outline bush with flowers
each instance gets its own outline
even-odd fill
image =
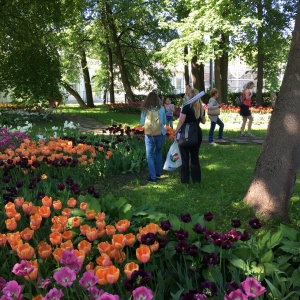
[[[94,136],[81,136],[80,141],[67,135],[61,138],[54,137],[48,140],[40,137],[35,141],[27,138],[15,149],[7,148],[0,156],[0,172],[3,186],[0,207],[0,258],[2,262],[0,276],[0,299],[155,299],[227,299],[292,299],[299,296],[300,290],[298,260],[300,244],[298,231],[283,225],[274,233],[257,234],[256,232],[262,225],[259,219],[253,218],[244,226],[240,220],[233,220],[226,232],[217,232],[212,212],[192,216],[183,213],[179,216],[159,214],[149,207],[133,209],[124,198],[116,199],[111,195],[102,196],[91,185],[91,175],[98,160],[109,161],[121,148],[120,144],[102,141],[103,145],[95,145]],[[129,129],[129,141],[139,142],[131,133],[138,133],[141,128]],[[122,131],[122,127],[114,126],[107,130],[111,133]],[[117,138],[112,134],[106,139]],[[97,147],[104,147],[101,152]]]

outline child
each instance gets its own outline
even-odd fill
[[[165,105],[164,103],[166,113],[166,117],[167,121],[166,125],[169,125],[173,130],[173,112],[175,111],[174,104],[171,103],[171,99],[169,98],[168,97],[165,101]]]
[[[209,120],[210,118],[211,124],[209,134],[209,144],[212,145],[216,145],[216,143],[214,143],[214,132],[216,124],[219,126],[218,139],[219,142],[224,142],[223,138],[223,134],[224,124],[220,119],[218,115],[209,115]],[[217,101],[219,94],[217,89],[213,88],[210,92],[211,98],[209,99],[208,108],[209,109],[215,109],[220,107],[219,103]]]

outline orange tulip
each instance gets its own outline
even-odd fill
[[[132,246],[135,242],[136,238],[134,234],[130,233],[128,234],[126,234],[125,237],[126,241],[125,239],[125,244],[128,246]]]
[[[97,228],[103,230],[101,229],[105,229],[106,223],[104,220],[96,220],[96,224]]]
[[[14,216],[14,217],[16,221],[20,221],[21,219],[21,214],[20,213],[16,213]]]
[[[28,244],[29,243],[25,243],[23,244],[18,246],[17,249],[17,253],[19,257],[19,258],[23,259],[27,259],[27,260],[31,259],[34,255],[35,254],[34,250],[35,249]]]
[[[86,231],[86,236],[89,241],[93,241],[97,239],[98,237],[98,232],[97,228],[91,228],[91,229]]]
[[[38,253],[40,257],[40,258],[45,259],[49,258],[50,257],[52,253],[52,249],[51,245],[50,245],[47,243],[43,241],[41,241],[38,245],[37,247]]]
[[[130,279],[131,279],[132,272],[134,271],[138,271],[139,269],[139,265],[135,264],[137,263],[131,262],[129,263],[127,263],[124,267],[124,272],[129,280]]]
[[[87,231],[91,229],[91,227],[89,225],[85,224],[80,226],[80,230],[81,234],[85,236]]]
[[[71,240],[67,240],[66,242],[62,242],[60,245],[60,249],[61,248],[65,250],[69,250],[69,251],[74,249],[73,244]]]
[[[88,271],[89,271],[94,269],[94,265],[93,262],[89,262],[86,266],[85,268],[87,272]]]
[[[23,241],[19,239],[17,239],[9,241],[10,246],[13,251],[16,252],[17,252],[18,247],[22,245],[23,245]]]
[[[23,240],[29,241],[32,237],[34,233],[34,231],[28,227],[27,227],[22,231],[21,230],[20,234]]]
[[[42,206],[39,208],[39,212],[43,219],[44,218],[48,218],[50,216],[51,212],[50,208],[46,206]]]
[[[103,253],[96,259],[96,263],[100,266],[107,267],[111,265],[112,265],[112,263],[111,259],[107,254]]]
[[[85,215],[88,220],[92,220],[95,219],[96,213],[94,210],[90,210],[86,211]]]
[[[62,236],[63,240],[72,240],[73,236],[73,232],[69,230],[67,230],[63,232]]]
[[[130,225],[130,221],[129,221],[126,219],[122,220],[121,220],[116,223],[116,228],[118,231],[118,232],[122,233],[126,231],[129,227]]]
[[[78,250],[83,250],[86,255],[88,255],[90,252],[92,248],[91,243],[85,240],[83,240],[79,242],[77,246]]]
[[[108,283],[112,284],[116,282],[119,278],[120,274],[120,270],[116,267],[113,265],[111,266],[109,266],[107,271],[106,274],[106,279]]]
[[[56,248],[53,252],[52,254],[56,262],[59,262],[61,259],[62,255],[65,250],[60,248]]]
[[[39,214],[34,214],[36,215],[31,215],[30,218],[30,228],[34,230],[35,230],[39,229],[42,221],[42,216]]]
[[[53,208],[56,210],[60,210],[62,207],[62,202],[60,200],[57,200],[53,201]]]
[[[22,205],[22,208],[25,213],[30,214],[31,210],[32,210],[33,204],[30,202],[25,201]]]
[[[109,157],[113,155],[112,151],[108,150],[106,153]]]
[[[98,232],[98,237],[101,237],[105,235],[106,233],[105,229],[100,227],[101,228],[97,228]]]
[[[108,243],[110,242],[105,241],[107,242],[100,242],[97,246],[98,250],[100,254],[104,253],[108,254],[113,248],[111,244]]]
[[[125,252],[121,251],[117,251],[116,249],[114,257],[114,261],[118,264],[122,264],[125,260],[126,259],[126,255]]]
[[[62,215],[68,217],[66,218],[70,218],[72,215],[72,210],[69,208],[64,208],[62,211]]]
[[[116,230],[116,228],[112,225],[107,225],[105,231],[106,229],[106,234],[109,236],[113,236],[115,234]]]
[[[75,218],[72,218],[72,227],[75,228],[79,227],[81,224],[81,218],[77,217],[73,217]]]
[[[86,255],[84,251],[83,250],[79,250],[75,249],[74,252],[75,250],[75,254],[77,258],[77,260],[78,262],[83,263],[85,259]]]
[[[41,295],[38,295],[32,298],[32,300],[42,300],[43,298],[44,297],[40,294]]]
[[[6,244],[7,238],[5,234],[0,233],[0,246],[5,246]]]
[[[105,221],[106,216],[104,212],[98,212],[95,217],[95,219],[101,221]]]
[[[54,232],[50,234],[49,237],[50,241],[52,245],[59,245],[62,241],[62,234],[58,232]]]
[[[95,274],[99,279],[97,284],[104,285],[108,284],[107,277],[107,275],[108,267],[100,267],[96,269]]]
[[[22,197],[17,197],[16,199],[15,197],[14,204],[18,207],[22,207],[22,206],[24,202],[24,198]]]
[[[64,227],[60,224],[58,223],[56,223],[52,225],[50,229],[51,229],[51,232],[57,232],[62,233],[64,231]]]
[[[140,245],[140,247],[136,249],[136,256],[139,261],[143,263],[147,263],[149,261],[151,252],[150,253],[150,248],[146,245],[142,245],[144,244]]]
[[[29,264],[34,267],[34,270],[28,275],[23,277],[28,281],[33,280],[36,280],[38,273],[38,265],[37,260],[35,260],[31,261],[33,260],[29,261]]]
[[[49,209],[52,205],[52,198],[47,196],[43,197],[42,200],[43,206],[49,207]]]
[[[155,240],[154,244],[153,244],[149,246],[151,251],[151,252],[155,252],[158,251],[159,247],[159,243],[156,241]]]
[[[17,227],[17,223],[15,219],[16,218],[11,218],[6,220],[5,221],[5,222],[7,230],[15,230]]]
[[[119,250],[124,248],[125,246],[126,239],[124,235],[122,234],[114,234],[112,237],[112,244],[114,248]]]
[[[153,223],[149,223],[148,225],[144,227],[145,231],[148,233],[152,233],[156,234],[158,230],[159,226],[157,224]]]
[[[68,217],[66,216],[62,216],[62,215],[60,216],[56,216],[52,218],[52,222],[53,224],[56,223],[60,224],[64,227],[66,226],[68,221]]]
[[[72,197],[73,198],[71,198],[67,201],[67,205],[72,208],[76,206],[77,202],[77,200]]]
[[[88,208],[88,204],[86,202],[82,202],[81,204],[80,202],[80,210],[82,211],[86,211]]]

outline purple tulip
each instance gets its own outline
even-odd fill
[[[160,226],[163,231],[167,231],[171,229],[172,226],[171,225],[169,220],[164,220],[166,221],[161,221],[161,222]]]
[[[12,270],[12,272],[18,276],[26,276],[30,274],[34,269],[34,267],[30,265],[30,263],[26,260],[22,260],[21,263],[19,263],[15,264]]]
[[[2,291],[3,295],[7,298],[5,299],[15,299],[19,300],[23,299],[23,295],[21,293],[24,286],[17,283],[17,281],[13,280],[11,281],[9,281],[5,286]]]
[[[68,267],[63,267],[58,271],[54,273],[53,277],[56,281],[56,282],[62,286],[66,287],[71,286],[73,282],[76,278],[76,273]]]
[[[241,225],[241,221],[239,220],[231,220],[231,225],[236,228],[240,227]]]
[[[210,212],[204,214],[204,219],[207,221],[211,221],[214,217],[212,213]]]
[[[141,286],[132,291],[133,300],[142,300],[140,299],[147,300],[152,300],[154,296],[153,297],[153,293],[149,288],[148,290],[145,286]]]
[[[251,217],[249,220],[249,225],[254,229],[258,229],[262,227],[262,224],[259,219]]]
[[[99,279],[97,276],[95,276],[93,271],[86,271],[83,275],[81,279],[79,281],[80,286],[86,290],[89,290],[91,287],[96,285]]]
[[[50,290],[45,296],[44,298],[43,296],[43,300],[53,300],[53,299],[57,300],[61,299],[64,295],[62,291],[60,290],[56,290],[58,289],[54,288]]]
[[[266,289],[260,283],[256,278],[252,277],[247,277],[245,281],[241,282],[243,289],[247,296],[251,298],[256,298],[265,293]]]
[[[192,228],[195,233],[202,234],[206,231],[206,226],[203,226],[203,227],[198,223],[196,224],[195,224],[193,228]]]
[[[192,219],[191,218],[190,214],[186,213],[188,214],[181,213],[180,216],[180,220],[185,223],[187,223],[191,222]]]

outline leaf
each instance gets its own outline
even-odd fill
[[[94,210],[96,213],[101,212],[101,208],[99,203],[98,200],[94,199],[92,199],[89,204],[89,210]]]
[[[278,245],[282,237],[282,233],[283,232],[279,231],[277,232],[271,236],[268,242],[267,241],[267,246],[270,250],[271,249],[275,246]]]
[[[283,246],[282,246],[279,248],[286,252],[291,254],[296,255],[300,254],[300,243],[298,242],[293,242],[287,241],[289,242],[284,242]]]
[[[265,280],[269,287],[273,296],[272,299],[277,300],[282,300],[282,294],[280,292],[269,280],[265,279]]]
[[[238,268],[243,269],[241,270],[247,271],[245,270],[249,271],[249,268],[247,264],[241,259],[236,258],[232,258],[228,260],[232,263],[231,264]]]
[[[263,237],[258,240],[258,247],[260,250],[263,249],[267,242],[270,238],[270,231],[268,231]]]
[[[291,278],[293,286],[294,287],[300,287],[300,270],[298,269],[296,269],[292,274]]]
[[[269,262],[273,260],[273,254],[272,250],[270,250],[267,252],[261,257],[260,262],[263,263]]]
[[[169,220],[172,226],[172,229],[175,230],[179,230],[181,226],[181,223],[178,217],[173,214],[170,214],[169,216]]]
[[[282,236],[287,238],[293,241],[297,241],[298,240],[298,236],[299,232],[295,229],[283,224],[280,224],[280,229],[282,233]]]

